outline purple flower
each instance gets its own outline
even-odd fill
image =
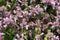
[[[25,27],[27,31],[29,26],[29,25],[26,25]]]
[[[0,17],[0,21],[2,18],[3,17]]]
[[[23,11],[23,16],[25,16],[25,17],[29,15],[28,11]]]
[[[49,14],[47,12],[44,17],[45,19],[49,18]]]
[[[22,21],[22,23],[20,23],[20,27],[21,25],[22,27],[26,25],[27,23],[25,18],[23,18]]]
[[[9,24],[13,24],[14,20],[13,22],[13,19],[6,17],[5,19],[4,17],[4,22],[3,23],[8,25]]]
[[[2,21],[0,21],[0,27],[2,25]]]
[[[0,9],[0,11],[3,11],[4,10],[4,6],[1,6]]]
[[[50,39],[51,38],[55,35],[52,34],[54,33],[48,32],[49,33],[45,36]]]
[[[11,7],[11,3],[9,2],[8,1],[6,5],[10,8]]]
[[[59,17],[57,16],[55,16],[56,22],[59,22]]]
[[[40,13],[43,12],[43,8],[41,8],[39,4],[35,6],[35,10],[38,10],[36,11]]]
[[[56,6],[56,10],[60,11],[60,6]]]
[[[41,27],[41,24],[39,19],[38,19],[36,24],[38,28]]]
[[[33,22],[31,22],[27,25],[31,26],[35,26],[37,25]]]
[[[13,10],[13,13],[16,14],[16,10]]]
[[[35,0],[30,0],[30,3],[37,1]]]
[[[28,2],[22,2],[22,6],[25,5],[23,6],[28,6]]]
[[[0,36],[4,35],[5,34],[0,32]]]
[[[4,33],[1,33],[0,31],[0,40],[3,40],[3,37]]]
[[[19,34],[16,34],[16,37],[19,38],[20,38]]]
[[[48,25],[43,24],[43,26],[42,31],[46,30],[48,27]]]
[[[20,6],[16,6],[16,9],[19,11],[21,11],[21,7]]]
[[[55,36],[55,34],[53,38],[55,40],[59,40],[59,36]]]
[[[47,25],[52,25],[53,23],[52,22],[48,22]]]
[[[55,6],[55,0],[50,0],[51,5],[54,6]]]
[[[54,22],[53,25],[54,27],[58,27],[59,26],[59,22]]]
[[[57,29],[58,34],[60,34],[60,29]]]
[[[0,21],[0,31],[2,28],[2,21]]]
[[[10,16],[10,12],[6,11],[5,14],[6,17]]]

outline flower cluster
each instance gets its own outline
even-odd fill
[[[0,3],[0,40],[60,40],[60,0],[5,0],[7,1],[2,0]]]

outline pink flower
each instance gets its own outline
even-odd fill
[[[8,17],[11,19],[13,19],[13,15],[12,14]]]
[[[28,16],[29,15],[28,11],[23,11],[23,16]]]
[[[49,18],[49,14],[47,12],[44,17],[45,19]]]
[[[35,2],[35,0],[30,0],[30,3]]]
[[[55,0],[50,0],[51,5],[54,6],[55,6]]]
[[[37,24],[38,29],[40,26],[41,28],[41,24],[39,19],[38,18],[36,25]]]
[[[16,37],[19,38],[20,38],[19,34],[16,34]]]
[[[59,19],[58,14],[55,18],[57,23],[58,21],[59,23]]]
[[[38,13],[39,12],[43,12],[43,8],[41,8],[39,4],[35,6],[35,7]]]
[[[22,2],[22,5],[27,6],[28,6],[28,2]]]
[[[48,22],[47,25],[52,25],[53,23],[52,22]]]
[[[54,22],[53,25],[58,27],[59,26],[59,22]]]
[[[1,6],[0,9],[0,11],[3,11],[4,10],[4,6]]]
[[[14,20],[13,22],[13,19],[7,17],[5,18],[4,19],[4,24],[13,24]]]
[[[57,29],[58,34],[60,34],[60,29]]]
[[[59,40],[59,36],[54,35],[53,38],[55,40]]]
[[[29,25],[26,25],[25,27],[27,31],[29,26]]]
[[[9,2],[7,2],[7,6],[10,8],[11,7],[11,3]]]
[[[21,11],[21,7],[20,6],[16,6],[16,9],[20,11]]]
[[[0,33],[0,40],[3,40],[3,37],[4,33]]]
[[[47,29],[48,27],[49,26],[44,24],[42,30],[43,31]]]
[[[0,36],[4,35],[5,34],[0,32]]]
[[[48,38],[52,38],[54,36],[53,33],[49,32],[48,33],[46,36]]]
[[[59,22],[55,22],[52,24],[52,28],[58,28],[59,26]]]
[[[5,16],[10,16],[10,12],[6,11],[5,14]]]
[[[2,25],[2,21],[0,21],[0,27]]]
[[[16,10],[13,10],[13,13],[16,14]]]
[[[30,21],[29,26],[35,26],[37,25],[33,22],[31,22]]]
[[[27,23],[25,18],[23,18],[22,21],[22,23],[20,23],[20,27],[21,25],[22,27],[26,25]]]
[[[0,31],[2,28],[2,21],[0,21]]]
[[[60,10],[60,6],[56,6],[56,8],[59,12]]]
[[[0,17],[0,21],[2,18],[3,17]]]
[[[52,4],[50,5],[55,6],[55,0],[42,0],[42,3]]]

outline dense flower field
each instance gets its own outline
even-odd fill
[[[60,40],[60,0],[0,0],[0,40]]]

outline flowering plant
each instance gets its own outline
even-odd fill
[[[1,0],[0,3],[0,40],[60,40],[60,0]]]

